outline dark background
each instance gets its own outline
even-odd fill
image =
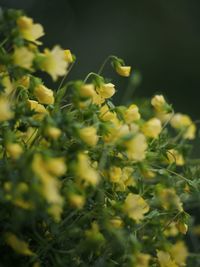
[[[142,78],[142,82],[136,92],[136,96],[145,96],[150,97],[155,93],[162,92],[174,106],[177,111],[190,114],[195,120],[200,118],[199,100],[200,82],[200,0],[110,0],[104,1],[88,0],[0,0],[0,6],[5,7],[24,9],[28,15],[33,17],[35,21],[40,22],[45,28],[46,36],[42,39],[46,46],[52,46],[59,43],[63,48],[70,48],[77,57],[77,62],[70,75],[69,79],[84,78],[87,73],[91,71],[97,71],[104,59],[111,54],[124,58],[126,63],[131,65],[135,69],[141,70]],[[116,84],[119,91],[117,103],[127,86],[127,79],[121,78],[113,73],[108,72],[108,76],[114,78],[114,83]]]

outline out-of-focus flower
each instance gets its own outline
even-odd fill
[[[33,23],[33,20],[30,18],[26,16],[22,16],[18,18],[17,23],[20,32],[23,38],[29,41],[35,42],[36,44],[40,44],[42,43],[36,40],[38,39],[44,35],[44,31],[42,25],[37,23],[38,24]]]
[[[8,143],[6,146],[6,151],[10,157],[14,159],[18,159],[21,155],[23,153],[23,149],[22,148],[19,144],[15,143]]]
[[[76,208],[81,209],[82,209],[85,203],[85,197],[81,195],[74,193],[70,193],[69,198],[70,205]]]
[[[40,64],[40,66],[42,70],[47,72],[52,78],[55,82],[57,80],[59,76],[64,76],[67,72],[68,62],[66,61],[65,54],[64,50],[59,47],[60,46],[56,46],[50,51],[49,49],[45,49],[43,55],[44,57]]]
[[[3,121],[5,121],[13,118],[14,114],[11,110],[11,106],[9,105],[11,105],[7,98],[0,96],[0,122]]]
[[[48,126],[46,130],[45,129],[45,134],[49,137],[55,140],[57,140],[60,136],[62,132],[61,131],[59,128],[51,126]]]
[[[139,133],[130,140],[126,142],[125,143],[126,148],[127,150],[127,154],[129,158],[129,159],[137,161],[141,161],[145,159],[146,154],[147,144],[145,136],[141,133]]]
[[[78,178],[87,184],[94,186],[95,186],[98,184],[99,180],[99,175],[96,170],[92,167],[88,156],[86,154],[82,153],[81,152],[78,156],[78,160],[76,168],[76,174]]]
[[[157,252],[157,256],[159,264],[160,267],[179,267],[172,258],[171,258],[169,253],[164,251],[158,250]]]
[[[182,203],[179,197],[174,189],[175,188],[164,188],[159,191],[159,199],[163,208],[166,210],[172,209],[176,209],[180,211],[183,211]]]
[[[157,138],[161,132],[162,131],[162,127],[161,122],[160,120],[156,118],[153,118],[149,120],[142,125],[141,130],[144,134],[146,136],[152,138]]]
[[[13,55],[13,63],[18,66],[23,68],[31,70],[32,64],[34,57],[34,53],[31,51],[26,47],[15,47]]]
[[[178,266],[186,266],[186,260],[188,256],[188,252],[187,247],[186,247],[184,242],[183,241],[179,241],[173,245],[172,246],[169,251],[170,254],[173,259]]]
[[[65,59],[68,63],[72,63],[73,61],[73,57],[70,50],[68,49],[66,50],[64,50],[65,58]]]
[[[138,267],[149,267],[149,263],[151,256],[149,254],[141,253],[136,253],[138,254],[134,255],[135,259],[135,265],[133,266]]]
[[[80,86],[79,91],[80,96],[83,97],[88,97],[92,98],[95,97],[96,94],[94,85],[92,84],[82,84],[84,85]]]
[[[29,247],[28,243],[20,239],[15,235],[11,233],[7,233],[5,237],[5,240],[6,242],[16,253],[28,256],[32,256],[35,255],[31,250]]]
[[[132,219],[136,221],[137,223],[143,219],[145,214],[149,211],[149,206],[148,204],[140,195],[129,193],[125,200],[123,207],[124,212]]]
[[[176,150],[175,149],[171,149],[167,151],[167,154],[168,160],[170,164],[173,163],[174,163],[178,166],[183,166],[185,163],[183,156],[183,155]]]
[[[88,145],[91,146],[95,146],[97,144],[99,137],[98,137],[96,128],[92,127],[94,126],[88,126],[90,127],[86,127],[79,130],[79,135],[82,140]]]
[[[50,89],[49,89],[45,86],[41,84],[39,84],[39,85],[35,87],[34,92],[34,94],[39,102],[42,104],[53,104],[54,102],[54,98],[53,91]]]
[[[173,128],[183,131],[183,137],[190,140],[195,138],[196,129],[196,125],[192,122],[191,118],[187,115],[181,114],[182,113],[178,113],[174,115],[171,120],[170,123]]]
[[[124,114],[124,116],[125,122],[129,124],[130,123],[131,123],[140,119],[140,115],[139,110],[137,106],[138,105],[133,104],[129,106],[126,110]]]

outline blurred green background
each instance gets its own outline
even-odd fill
[[[200,118],[199,100],[200,80],[200,0],[125,0],[121,1],[113,0],[108,1],[82,0],[0,0],[0,6],[5,7],[23,9],[38,22],[44,25],[46,35],[43,39],[45,45],[51,47],[56,44],[60,44],[65,48],[70,48],[77,57],[77,62],[70,74],[70,79],[80,78],[84,78],[87,73],[91,71],[97,71],[104,59],[111,54],[124,58],[126,63],[132,65],[133,71],[138,68],[142,75],[142,82],[136,92],[136,96],[151,96],[155,93],[162,92],[174,106],[176,110],[190,114],[195,120]],[[121,78],[116,75],[112,72],[105,70],[109,77],[113,77],[119,91],[117,102],[120,102],[121,97],[127,86],[127,79]]]

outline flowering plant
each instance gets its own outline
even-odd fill
[[[194,260],[184,242],[184,236],[192,222],[187,212],[189,204],[197,198],[200,186],[198,177],[199,169],[190,158],[190,140],[195,138],[196,126],[189,116],[175,112],[162,95],[155,95],[148,104],[139,106],[132,102],[129,106],[115,106],[111,99],[116,92],[115,85],[102,76],[103,66],[109,62],[118,75],[128,77],[131,73],[131,67],[125,65],[123,60],[115,56],[110,56],[97,73],[89,73],[84,80],[67,81],[67,76],[75,61],[75,56],[68,50],[64,50],[58,45],[51,49],[41,50],[39,40],[44,34],[43,27],[32,20],[21,11],[7,10],[1,12],[0,21],[1,42],[0,47],[0,175],[1,235],[0,239],[1,259],[3,266],[57,266],[86,267],[90,266],[158,267],[185,267],[187,258],[194,265]],[[49,89],[39,77],[41,72],[47,72],[55,82],[62,77],[59,88]]]

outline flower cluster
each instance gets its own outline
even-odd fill
[[[2,41],[0,48],[0,174],[1,236],[0,248],[3,253],[1,259],[3,266],[30,266],[34,267],[45,266],[63,266],[86,267],[90,266],[165,267],[185,267],[189,252],[183,240],[188,230],[189,218],[185,206],[199,188],[195,175],[185,176],[184,169],[189,166],[188,156],[190,149],[188,142],[195,138],[196,126],[189,116],[175,112],[162,95],[155,95],[149,102],[148,112],[145,112],[143,105],[139,106],[134,101],[127,106],[115,106],[111,99],[116,92],[115,85],[101,75],[104,65],[109,61],[117,74],[126,77],[131,76],[131,67],[125,65],[124,60],[112,55],[106,60],[98,73],[89,73],[84,80],[64,81],[76,58],[67,50],[57,45],[52,49],[40,50],[41,38],[44,34],[43,27],[20,11],[7,10],[2,13],[0,24]],[[63,76],[59,88],[50,89],[35,73],[46,72],[54,81]]]

